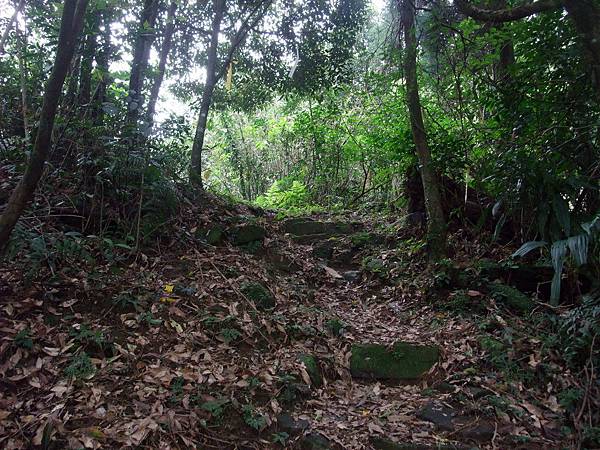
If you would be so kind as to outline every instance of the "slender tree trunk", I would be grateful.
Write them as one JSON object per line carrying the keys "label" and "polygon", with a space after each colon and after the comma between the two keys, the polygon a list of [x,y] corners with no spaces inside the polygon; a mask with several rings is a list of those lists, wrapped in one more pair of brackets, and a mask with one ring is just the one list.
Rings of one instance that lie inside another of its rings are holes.
{"label": "slender tree trunk", "polygon": [[442,258],[446,255],[446,224],[443,212],[438,181],[431,162],[431,156],[424,125],[418,87],[416,64],[417,56],[417,42],[415,28],[415,8],[412,0],[400,0],[400,12],[404,36],[404,67],[407,95],[407,100],[413,137],[421,169],[421,173],[427,216],[427,238],[430,256],[434,260]]}
{"label": "slender tree trunk", "polygon": [[58,103],[64,82],[82,26],[88,0],[65,0],[63,9],[56,56],[54,65],[46,86],[35,143],[24,174],[22,178],[13,192],[4,211],[0,217],[0,251],[5,249],[12,231],[26,206],[32,200],[34,192],[41,177],[51,144],[51,139]]}
{"label": "slender tree trunk", "polygon": [[174,0],[173,0],[170,5],[168,12],[166,26],[164,32],[163,40],[160,52],[158,69],[150,93],[148,105],[146,114],[145,133],[146,136],[150,136],[153,127],[155,110],[160,90],[164,77],[166,65],[172,45],[172,39],[175,29],[175,15],[178,3]]}
{"label": "slender tree trunk", "polygon": [[20,82],[21,94],[24,135],[26,142],[29,143],[29,125],[28,114],[29,116],[27,85],[27,71],[26,60],[27,38],[27,29],[25,26],[22,35],[17,24],[15,28],[19,37],[20,45],[19,60]]}
{"label": "slender tree trunk", "polygon": [[107,88],[110,82],[109,62],[111,49],[111,14],[106,10],[103,17],[102,45],[96,59],[97,68],[101,78],[98,82],[92,103],[91,117],[95,126],[101,126],[103,123],[104,115],[103,104],[105,101]]}
{"label": "slender tree trunk", "polygon": [[145,0],[143,10],[140,19],[135,41],[134,52],[130,74],[127,119],[127,124],[130,130],[137,135],[138,129],[138,122],[143,101],[142,91],[152,43],[155,35],[154,28],[156,19],[158,12],[158,0]]}
{"label": "slender tree trunk", "polygon": [[78,102],[79,106],[89,105],[91,99],[92,74],[93,66],[93,62],[96,55],[97,47],[97,37],[100,15],[98,11],[92,11],[92,17],[88,32],[83,47],[83,52],[81,61],[79,81],[79,89]]}
{"label": "slender tree trunk", "polygon": [[214,15],[213,15],[211,40],[208,52],[208,57],[206,70],[207,74],[206,81],[202,97],[199,115],[192,148],[191,161],[190,178],[191,182],[199,188],[203,190],[202,175],[202,163],[201,161],[208,116],[214,90],[217,80],[216,68],[217,62],[217,54],[218,42],[221,24],[225,8],[225,0],[213,0]]}
{"label": "slender tree trunk", "polygon": [[20,12],[23,8],[25,4],[25,0],[20,0],[19,4],[18,4],[5,29],[0,40],[0,54],[2,54],[11,29],[17,18]]}

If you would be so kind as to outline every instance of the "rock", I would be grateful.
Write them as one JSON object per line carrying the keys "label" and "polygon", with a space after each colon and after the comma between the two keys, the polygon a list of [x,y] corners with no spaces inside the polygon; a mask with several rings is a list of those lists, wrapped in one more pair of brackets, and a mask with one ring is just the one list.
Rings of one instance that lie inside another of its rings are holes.
{"label": "rock", "polygon": [[416,414],[419,419],[433,423],[438,428],[445,431],[452,431],[454,428],[454,410],[451,408],[443,404],[436,401],[430,401],[420,410]]}
{"label": "rock", "polygon": [[501,301],[511,308],[522,313],[529,313],[534,309],[535,303],[531,298],[514,287],[499,283],[490,283],[488,287],[493,297],[497,300]]}
{"label": "rock", "polygon": [[277,416],[278,429],[287,433],[290,435],[297,435],[303,433],[310,425],[308,421],[301,419],[296,420],[290,415],[286,413],[282,413]]}
{"label": "rock", "polygon": [[270,252],[266,254],[266,258],[270,263],[273,268],[278,271],[290,274],[299,271],[301,268],[295,261],[286,255],[275,252]]}
{"label": "rock", "polygon": [[371,438],[371,444],[375,450],[465,450],[469,447],[458,446],[450,444],[438,445],[433,446],[433,445],[410,443],[401,444],[381,437]]}
{"label": "rock", "polygon": [[347,281],[351,282],[355,282],[360,281],[361,277],[361,271],[357,271],[353,270],[351,271],[347,271],[342,273],[342,275]]}
{"label": "rock", "polygon": [[246,282],[241,285],[240,290],[246,297],[254,302],[257,308],[262,310],[275,308],[276,304],[275,298],[272,295],[268,289],[261,284],[256,282]]}
{"label": "rock", "polygon": [[495,426],[489,422],[481,421],[460,431],[460,435],[467,439],[481,442],[484,441],[490,441],[493,437],[496,430]]}
{"label": "rock", "polygon": [[384,236],[379,234],[367,232],[360,232],[349,236],[353,246],[357,248],[362,248],[368,245],[378,245],[382,244],[385,240]]}
{"label": "rock", "polygon": [[439,348],[432,346],[422,346],[399,342],[388,348],[383,345],[374,344],[358,345],[353,346],[350,361],[350,369],[353,377],[358,378],[385,380],[391,380],[401,382],[406,382],[418,380],[423,375],[429,371],[438,360],[439,356]]}
{"label": "rock", "polygon": [[302,245],[309,245],[313,244],[330,239],[332,235],[325,233],[319,234],[310,234],[297,236],[292,234],[292,240],[296,243]]}
{"label": "rock", "polygon": [[302,450],[327,450],[332,448],[330,441],[326,437],[319,433],[310,433],[302,438],[300,445]]}
{"label": "rock", "polygon": [[329,235],[327,236],[350,234],[353,230],[353,224],[342,222],[327,222],[317,221],[307,218],[295,218],[293,219],[289,219],[283,222],[282,227],[283,232],[291,234],[295,236],[318,235]]}
{"label": "rock", "polygon": [[312,355],[305,354],[298,357],[299,361],[303,363],[310,378],[312,385],[318,388],[322,386],[322,377],[319,365],[318,359]]}
{"label": "rock", "polygon": [[210,228],[207,233],[205,238],[207,243],[211,245],[215,245],[221,242],[223,238],[224,232],[222,228],[218,226],[213,226],[215,227]]}
{"label": "rock", "polygon": [[232,228],[229,233],[233,244],[239,246],[247,244],[258,241],[262,241],[266,235],[266,230],[262,227],[258,225],[254,224],[243,224]]}
{"label": "rock", "polygon": [[331,259],[334,251],[334,247],[333,243],[329,242],[321,242],[313,247],[312,253],[315,257],[327,260]]}
{"label": "rock", "polygon": [[222,241],[224,237],[224,231],[222,227],[218,225],[211,226],[200,227],[196,230],[195,234],[196,238],[205,242],[211,245],[216,245]]}

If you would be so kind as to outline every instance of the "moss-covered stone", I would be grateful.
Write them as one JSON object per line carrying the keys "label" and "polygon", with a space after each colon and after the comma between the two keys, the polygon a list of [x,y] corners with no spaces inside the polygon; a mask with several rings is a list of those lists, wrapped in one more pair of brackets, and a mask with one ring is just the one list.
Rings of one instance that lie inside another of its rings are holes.
{"label": "moss-covered stone", "polygon": [[434,346],[422,346],[399,342],[388,348],[383,345],[374,344],[358,345],[353,345],[350,363],[351,375],[356,378],[362,378],[397,381],[412,381],[417,380],[431,368],[439,359],[439,349]]}
{"label": "moss-covered stone", "polygon": [[254,224],[244,224],[235,227],[231,229],[230,233],[231,239],[233,244],[239,246],[248,244],[257,241],[261,241],[265,238],[266,234],[266,230],[262,227],[258,225]]}
{"label": "moss-covered stone", "polygon": [[312,385],[316,387],[322,387],[322,377],[319,365],[318,359],[312,355],[305,354],[298,357],[299,361],[303,363],[310,378]]}
{"label": "moss-covered stone", "polygon": [[318,433],[310,433],[302,438],[300,444],[302,450],[327,450],[332,448],[329,440],[322,435]]}
{"label": "moss-covered stone", "polygon": [[282,230],[287,233],[297,236],[316,235],[321,235],[321,234],[330,236],[344,234],[350,234],[353,230],[352,224],[343,222],[329,222],[317,221],[306,218],[295,218],[284,221],[282,225]]}
{"label": "moss-covered stone", "polygon": [[332,242],[326,241],[327,242],[322,242],[314,246],[312,253],[313,253],[313,256],[327,260],[331,259],[333,255],[334,250],[334,246]]}
{"label": "moss-covered stone", "polygon": [[362,262],[362,269],[366,272],[372,273],[384,278],[386,277],[389,271],[385,264],[385,261],[381,259],[373,257],[365,257]]}
{"label": "moss-covered stone", "polygon": [[379,245],[383,243],[385,239],[382,235],[374,233],[368,232],[358,232],[350,236],[350,239],[354,247],[358,247],[360,248],[365,247],[369,245]]}
{"label": "moss-covered stone", "polygon": [[467,450],[469,447],[458,446],[450,444],[446,445],[435,445],[408,443],[399,443],[380,437],[371,437],[371,443],[374,449],[379,450]]}
{"label": "moss-covered stone", "polygon": [[243,294],[255,303],[256,307],[263,310],[267,309],[271,309],[276,306],[276,302],[274,298],[270,292],[266,287],[259,283],[255,282],[246,282],[241,285],[240,289]]}
{"label": "moss-covered stone", "polygon": [[488,287],[493,297],[502,302],[513,309],[523,313],[528,313],[532,311],[535,306],[535,302],[529,297],[514,287],[499,283],[490,283]]}

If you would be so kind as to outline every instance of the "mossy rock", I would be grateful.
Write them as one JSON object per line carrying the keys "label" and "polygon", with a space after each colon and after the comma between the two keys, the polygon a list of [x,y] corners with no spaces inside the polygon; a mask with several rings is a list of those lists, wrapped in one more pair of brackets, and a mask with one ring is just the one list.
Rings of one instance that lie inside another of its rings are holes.
{"label": "mossy rock", "polygon": [[262,310],[271,309],[276,306],[276,302],[274,298],[270,292],[266,287],[259,283],[255,282],[246,282],[241,285],[240,290],[246,297],[254,302],[257,308]]}
{"label": "mossy rock", "polygon": [[300,442],[300,446],[302,450],[327,450],[332,448],[329,440],[320,433],[310,433],[302,438]]}
{"label": "mossy rock", "polygon": [[418,380],[423,375],[428,372],[439,359],[439,348],[434,346],[421,346],[402,342],[398,342],[390,348],[377,344],[356,345],[352,346],[352,353],[350,361],[350,370],[353,377],[360,378],[406,382]]}
{"label": "mossy rock", "polygon": [[224,236],[224,229],[218,225],[212,225],[214,226],[200,227],[197,229],[195,234],[197,239],[199,239],[211,245],[217,245],[223,240]]}
{"label": "mossy rock", "polygon": [[265,238],[266,234],[266,230],[261,226],[254,224],[244,224],[232,228],[230,232],[231,240],[234,245],[240,246],[259,241],[261,241]]}
{"label": "mossy rock", "polygon": [[316,387],[321,387],[323,382],[318,360],[315,356],[306,354],[298,356],[299,361],[303,363],[310,378],[312,385]]}
{"label": "mossy rock", "polygon": [[522,313],[529,313],[535,308],[535,302],[529,297],[514,287],[499,283],[490,283],[488,287],[493,297],[497,300],[501,301],[511,308]]}
{"label": "mossy rock", "polygon": [[282,227],[283,232],[291,234],[295,236],[320,235],[326,235],[330,236],[348,234],[352,233],[353,229],[352,224],[343,222],[329,222],[317,221],[307,218],[296,218],[292,219],[289,219],[283,222]]}
{"label": "mossy rock", "polygon": [[354,247],[360,248],[365,247],[369,245],[381,245],[385,241],[385,237],[379,234],[368,232],[360,232],[351,235],[350,239]]}
{"label": "mossy rock", "polygon": [[435,445],[408,443],[398,443],[385,438],[377,437],[371,438],[371,443],[374,449],[379,450],[467,450],[469,447],[458,446],[450,444],[446,445]]}

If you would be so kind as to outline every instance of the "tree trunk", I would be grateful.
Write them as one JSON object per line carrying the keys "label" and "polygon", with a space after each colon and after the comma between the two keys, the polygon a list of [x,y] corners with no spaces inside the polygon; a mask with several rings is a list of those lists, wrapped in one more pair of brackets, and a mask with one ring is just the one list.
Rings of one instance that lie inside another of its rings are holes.
{"label": "tree trunk", "polygon": [[4,53],[4,47],[8,38],[10,31],[18,16],[20,12],[23,8],[25,4],[25,0],[21,0],[17,6],[13,15],[10,19],[0,39],[0,54]]}
{"label": "tree trunk", "polygon": [[158,12],[158,0],[145,0],[143,10],[140,19],[134,46],[134,53],[131,67],[128,94],[128,100],[127,123],[130,131],[136,136],[138,132],[138,121],[143,101],[142,91],[152,43],[155,35],[153,30]]}
{"label": "tree trunk", "polygon": [[29,125],[28,114],[29,116],[27,85],[27,68],[26,64],[27,36],[27,29],[25,25],[22,35],[17,25],[15,28],[19,37],[20,46],[19,59],[20,83],[21,92],[22,110],[23,124],[25,141],[29,144]]}
{"label": "tree trunk", "polygon": [[592,83],[600,99],[600,5],[597,0],[564,0],[565,8],[575,27],[580,36],[589,60],[591,67]]}
{"label": "tree trunk", "polygon": [[54,65],[46,86],[35,143],[24,174],[22,178],[13,192],[4,211],[0,217],[0,250],[4,250],[8,243],[11,233],[27,204],[32,200],[34,192],[41,177],[51,144],[51,139],[58,103],[67,72],[73,55],[76,43],[82,27],[88,0],[65,0],[62,15],[56,56]]}
{"label": "tree trunk", "polygon": [[191,159],[190,178],[191,182],[199,188],[203,190],[202,175],[202,165],[201,160],[209,109],[212,101],[212,97],[217,80],[216,68],[217,60],[217,52],[220,29],[225,7],[225,0],[213,0],[214,15],[213,15],[211,40],[208,52],[208,57],[206,70],[207,76],[200,107],[200,111],[194,138],[192,149]]}
{"label": "tree trunk", "polygon": [[407,100],[413,137],[421,169],[421,176],[423,187],[427,217],[427,240],[431,259],[436,260],[446,256],[446,225],[442,207],[438,181],[431,163],[431,156],[424,125],[418,87],[416,64],[417,56],[417,42],[415,28],[415,8],[412,0],[400,0],[400,12],[404,36],[405,51],[404,58],[404,68],[406,84]]}
{"label": "tree trunk", "polygon": [[92,11],[92,18],[88,34],[84,43],[80,69],[78,102],[79,106],[89,105],[91,99],[91,94],[93,62],[96,56],[97,42],[97,35],[100,15],[98,11]]}
{"label": "tree trunk", "polygon": [[110,79],[109,64],[111,48],[111,15],[106,10],[103,17],[102,45],[96,59],[97,68],[101,78],[98,82],[92,101],[91,117],[94,125],[99,126],[103,125],[104,113],[103,104],[106,98],[106,91],[108,86],[111,81]]}
{"label": "tree trunk", "polygon": [[166,65],[172,44],[172,39],[175,28],[175,15],[178,3],[176,1],[172,1],[168,10],[167,21],[165,29],[160,53],[158,69],[150,93],[146,115],[145,132],[145,136],[150,136],[153,127],[154,121],[155,108],[160,90],[164,77]]}

